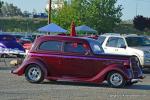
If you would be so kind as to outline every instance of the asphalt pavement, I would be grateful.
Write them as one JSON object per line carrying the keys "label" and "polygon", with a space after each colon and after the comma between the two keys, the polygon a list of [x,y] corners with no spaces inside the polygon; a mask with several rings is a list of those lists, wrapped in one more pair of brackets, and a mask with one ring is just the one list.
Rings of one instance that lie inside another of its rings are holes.
{"label": "asphalt pavement", "polygon": [[109,86],[105,83],[101,84],[88,84],[84,83],[64,82],[51,82],[46,80],[42,83],[40,84],[34,84],[27,82],[24,76],[17,76],[10,73],[11,68],[9,64],[8,63],[10,60],[10,58],[7,62],[7,65],[4,64],[6,63],[0,62],[0,100],[150,100],[150,69],[145,69],[144,71],[146,78],[142,80],[144,81],[142,82],[140,82],[130,87],[120,88],[119,89],[113,88],[107,87]]}

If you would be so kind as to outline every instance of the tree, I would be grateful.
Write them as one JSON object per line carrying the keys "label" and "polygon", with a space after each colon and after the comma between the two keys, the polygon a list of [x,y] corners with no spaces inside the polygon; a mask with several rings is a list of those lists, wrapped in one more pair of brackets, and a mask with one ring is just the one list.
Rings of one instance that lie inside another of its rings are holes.
{"label": "tree", "polygon": [[146,27],[146,18],[140,15],[139,15],[135,17],[133,21],[134,25],[135,28],[141,31],[145,31],[144,30]]}
{"label": "tree", "polygon": [[4,2],[0,0],[0,16],[2,14],[1,9],[3,5]]}
{"label": "tree", "polygon": [[117,0],[71,0],[72,3],[70,4],[64,4],[64,6],[60,9],[57,10],[52,17],[53,21],[60,24],[61,25],[67,28],[68,27],[70,27],[70,24],[73,19],[77,25],[85,24],[91,27],[96,29],[99,33],[102,32],[112,32],[114,28],[121,20],[120,19],[121,15],[122,17],[121,9],[122,11],[122,6],[120,5],[116,6],[115,3],[116,5]]}
{"label": "tree", "polygon": [[90,5],[88,9],[89,10],[86,10],[89,15],[87,15],[86,20],[87,25],[89,25],[93,27],[99,31],[97,32],[113,32],[113,30],[121,20],[120,17],[122,16],[121,9],[122,11],[122,6],[120,5],[116,6],[115,3],[116,5],[117,0],[88,0],[90,1]]}
{"label": "tree", "polygon": [[2,16],[10,16],[8,17],[17,16],[22,16],[22,12],[21,11],[18,7],[13,5],[13,4],[4,3],[1,9],[2,12]]}
{"label": "tree", "polygon": [[150,31],[150,18],[146,18],[146,26]]}

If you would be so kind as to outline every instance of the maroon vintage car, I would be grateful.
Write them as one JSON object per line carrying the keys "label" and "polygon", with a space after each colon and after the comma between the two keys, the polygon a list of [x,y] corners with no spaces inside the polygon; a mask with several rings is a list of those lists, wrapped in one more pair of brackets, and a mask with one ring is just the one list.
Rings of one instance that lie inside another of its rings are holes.
{"label": "maroon vintage car", "polygon": [[138,80],[143,78],[143,75],[139,65],[138,59],[135,57],[130,56],[112,55],[107,55],[103,53],[103,49],[101,48],[99,43],[95,40],[89,38],[85,38],[64,36],[44,36],[39,38],[35,41],[33,46],[26,57],[21,66],[16,69],[12,70],[12,73],[19,75],[21,75],[25,74],[26,79],[30,82],[33,83],[37,83],[41,82],[45,79],[55,81],[66,81],[96,83],[100,83],[106,80],[111,87],[122,87],[126,85],[127,84],[131,84],[137,82],[138,82]]}

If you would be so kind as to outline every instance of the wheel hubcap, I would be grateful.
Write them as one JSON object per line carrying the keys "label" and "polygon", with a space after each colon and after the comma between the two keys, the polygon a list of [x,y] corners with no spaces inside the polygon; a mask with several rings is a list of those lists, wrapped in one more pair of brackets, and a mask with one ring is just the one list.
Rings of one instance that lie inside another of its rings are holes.
{"label": "wheel hubcap", "polygon": [[29,79],[35,81],[39,80],[41,76],[41,70],[40,69],[36,67],[33,67],[29,69],[28,74]]}
{"label": "wheel hubcap", "polygon": [[123,77],[118,73],[114,73],[110,78],[110,82],[114,85],[117,86],[121,85],[123,81]]}

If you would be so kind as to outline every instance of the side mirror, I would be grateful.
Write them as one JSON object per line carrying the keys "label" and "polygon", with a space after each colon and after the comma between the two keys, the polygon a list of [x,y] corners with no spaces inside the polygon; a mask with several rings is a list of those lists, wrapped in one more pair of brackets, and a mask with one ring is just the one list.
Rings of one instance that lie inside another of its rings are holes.
{"label": "side mirror", "polygon": [[120,48],[122,48],[126,49],[126,45],[121,45]]}

